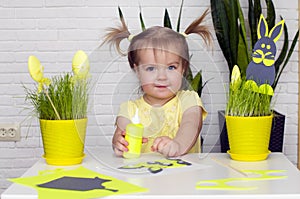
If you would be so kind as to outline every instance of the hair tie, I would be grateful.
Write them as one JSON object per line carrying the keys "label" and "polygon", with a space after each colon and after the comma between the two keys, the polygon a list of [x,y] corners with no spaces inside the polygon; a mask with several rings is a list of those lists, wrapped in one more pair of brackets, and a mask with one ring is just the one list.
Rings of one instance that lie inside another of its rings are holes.
{"label": "hair tie", "polygon": [[189,37],[187,36],[189,35],[184,32],[180,32],[180,34],[186,38]]}
{"label": "hair tie", "polygon": [[131,42],[135,35],[131,34],[130,34],[127,39]]}

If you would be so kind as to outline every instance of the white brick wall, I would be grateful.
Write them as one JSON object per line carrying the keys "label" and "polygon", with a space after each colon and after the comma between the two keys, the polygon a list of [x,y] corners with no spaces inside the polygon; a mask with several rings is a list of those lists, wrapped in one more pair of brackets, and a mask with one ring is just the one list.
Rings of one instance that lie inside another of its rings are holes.
{"label": "white brick wall", "polygon": [[[137,81],[127,65],[126,58],[120,58],[114,51],[110,52],[107,46],[95,50],[101,42],[105,28],[115,25],[118,21],[117,5],[121,6],[126,20],[132,32],[138,32],[140,28],[138,19],[139,3],[142,7],[146,27],[161,24],[164,11],[166,6],[175,25],[180,4],[180,0],[114,0],[110,1],[88,0],[29,0],[25,1],[17,0],[1,0],[0,6],[0,123],[9,122],[21,122],[22,138],[20,142],[0,142],[0,193],[11,184],[5,179],[22,175],[43,153],[38,123],[36,119],[26,117],[30,114],[24,107],[24,91],[22,87],[22,83],[29,85],[33,83],[27,71],[27,62],[28,56],[34,54],[39,58],[45,67],[45,74],[49,76],[61,72],[70,71],[71,60],[76,50],[82,49],[89,53],[92,64],[92,71],[96,84],[92,94],[92,99],[87,140],[86,141],[87,146],[104,145],[110,145],[114,122],[119,103],[137,94]],[[201,41],[198,37],[192,36],[188,39],[193,55],[194,70],[202,69],[204,78],[208,79],[212,78],[204,89],[203,100],[209,114],[202,131],[205,136],[204,151],[220,151],[218,138],[219,132],[217,110],[224,109],[226,100],[225,93],[228,80],[228,73],[227,66],[216,42],[213,51],[202,50]],[[293,163],[297,163],[298,99],[298,48],[297,48],[284,72],[276,90],[277,96],[276,110],[286,115],[284,152]],[[285,1],[273,0],[277,11],[277,22],[280,14],[285,18],[290,34],[290,38],[294,37],[298,24],[298,1],[294,0]],[[201,1],[185,1],[185,5],[183,10],[182,29],[210,5],[209,0]],[[241,0],[242,7],[246,9],[248,0]],[[123,42],[124,50],[128,44]],[[210,18],[207,23],[212,23]]]}

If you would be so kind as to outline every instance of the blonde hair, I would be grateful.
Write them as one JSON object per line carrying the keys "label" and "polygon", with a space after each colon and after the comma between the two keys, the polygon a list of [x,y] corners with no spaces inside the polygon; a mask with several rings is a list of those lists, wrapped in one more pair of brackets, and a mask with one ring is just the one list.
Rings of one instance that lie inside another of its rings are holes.
{"label": "blonde hair", "polygon": [[[201,36],[207,46],[211,46],[212,40],[212,36],[208,26],[202,24],[205,18],[209,13],[209,9],[206,9],[204,13],[200,17],[195,20],[185,29],[184,34],[181,34],[171,29],[166,27],[154,26],[145,30],[132,38],[129,45],[127,57],[131,68],[134,69],[134,64],[138,65],[139,59],[138,54],[140,50],[147,49],[153,49],[154,52],[158,52],[160,50],[167,51],[175,54],[181,57],[184,71],[189,65],[189,51],[187,43],[184,35],[197,34]],[[120,48],[120,44],[123,39],[128,39],[130,35],[131,35],[125,22],[123,17],[120,17],[121,25],[115,28],[109,28],[108,32],[105,36],[102,44],[107,43],[111,44],[109,46],[115,45],[117,51],[122,55],[126,55]]]}

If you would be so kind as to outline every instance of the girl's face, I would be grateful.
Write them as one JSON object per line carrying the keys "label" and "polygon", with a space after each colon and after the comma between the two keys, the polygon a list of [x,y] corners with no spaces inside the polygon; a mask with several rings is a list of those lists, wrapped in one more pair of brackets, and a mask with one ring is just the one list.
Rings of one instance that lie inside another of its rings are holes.
{"label": "girl's face", "polygon": [[135,65],[135,70],[140,81],[142,88],[144,92],[144,97],[145,101],[152,105],[163,105],[175,96],[177,92],[181,87],[182,81],[182,76],[184,72],[181,58],[174,54],[164,51],[153,51],[153,49],[146,49],[139,52],[139,61],[138,65]]}

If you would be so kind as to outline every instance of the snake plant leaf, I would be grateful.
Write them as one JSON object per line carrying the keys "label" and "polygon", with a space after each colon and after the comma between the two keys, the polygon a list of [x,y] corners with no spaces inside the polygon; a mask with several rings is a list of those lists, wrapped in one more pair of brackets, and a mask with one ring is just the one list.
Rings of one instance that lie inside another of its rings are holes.
{"label": "snake plant leaf", "polygon": [[[275,62],[274,67],[275,65],[275,74],[278,74],[279,68],[280,70],[280,65],[283,63],[287,53],[289,44],[289,39],[287,27],[285,23],[284,24],[284,40],[282,49],[276,61]],[[282,16],[281,19],[282,20],[283,20]]]}
{"label": "snake plant leaf", "polygon": [[254,39],[255,40],[252,40],[253,47],[254,45],[257,41],[258,40],[257,35],[257,30],[258,24],[262,10],[260,0],[254,0],[254,19],[255,23],[253,24],[256,26],[252,27],[255,32],[255,33],[256,34],[252,35]]}
{"label": "snake plant leaf", "polygon": [[248,5],[249,9],[248,14],[248,18],[250,30],[250,39],[251,41],[250,46],[251,44],[250,49],[253,49],[253,47],[255,43],[253,43],[253,40],[257,39],[256,28],[254,27],[258,27],[257,26],[254,15],[254,7],[253,2],[252,0],[248,0]]}
{"label": "snake plant leaf", "polygon": [[239,37],[236,36],[239,34],[238,21],[238,8],[237,1],[235,0],[224,0],[225,6],[225,8],[228,14],[227,15],[229,24],[232,24],[229,26],[230,42],[233,59],[235,60],[235,63],[233,64],[236,64],[238,56],[237,57],[238,49]]}
{"label": "snake plant leaf", "polygon": [[185,0],[182,0],[181,3],[179,14],[177,22],[177,29],[176,27],[177,32],[180,32],[180,25],[181,21],[182,9],[184,1]]}
{"label": "snake plant leaf", "polygon": [[229,27],[229,21],[226,12],[225,5],[224,1],[214,0],[210,0],[211,4],[211,11],[213,22],[214,28],[216,31],[216,36],[223,54],[228,64],[229,70],[231,74],[231,72],[233,67],[236,62],[236,58],[233,54],[235,52],[231,51],[231,47],[230,42],[228,38],[230,38]]}
{"label": "snake plant leaf", "polygon": [[290,49],[284,63],[283,68],[285,67],[289,60],[293,52],[295,47],[298,40],[299,34],[299,30],[298,30],[295,35],[293,39],[293,41]]}
{"label": "snake plant leaf", "polygon": [[274,5],[272,1],[273,0],[265,0],[267,8],[267,16],[266,20],[269,28],[270,30],[273,26],[274,28],[276,15]]}
{"label": "snake plant leaf", "polygon": [[186,73],[186,78],[189,83],[191,83],[193,79],[192,71],[191,70],[189,66],[188,69]]}
{"label": "snake plant leaf", "polygon": [[198,84],[198,87],[197,92],[199,97],[201,97],[202,91],[207,82],[204,83],[204,86],[203,84],[202,71],[201,70],[197,73],[199,73],[200,77]]}
{"label": "snake plant leaf", "polygon": [[239,29],[240,27],[239,36],[238,50],[237,59],[237,64],[241,69],[242,74],[246,75],[246,71],[249,61],[250,63],[250,57],[248,51],[247,37],[246,32],[246,28],[243,13],[239,3],[239,1],[237,1],[238,15],[239,20],[240,24]]}
{"label": "snake plant leaf", "polygon": [[118,6],[119,17],[123,27],[126,27],[125,21],[123,15],[123,14],[120,7]]}
{"label": "snake plant leaf", "polygon": [[239,65],[241,70],[242,76],[245,76],[246,74],[246,70],[250,61],[247,45],[247,42],[245,37],[242,32],[242,28],[240,28],[239,39],[238,49],[237,58],[237,65]]}
{"label": "snake plant leaf", "polygon": [[168,11],[166,10],[168,9],[165,9],[164,22],[164,27],[168,27],[168,28],[172,29],[171,21],[169,15]]}
{"label": "snake plant leaf", "polygon": [[200,96],[199,94],[198,91],[200,87],[200,91],[203,89],[202,88],[202,71],[200,70],[195,76],[192,82],[191,81],[191,86],[193,90],[197,92],[198,94],[200,97],[201,93],[202,92],[200,92]]}
{"label": "snake plant leaf", "polygon": [[122,21],[124,19],[123,14],[120,7],[118,6],[119,17]]}
{"label": "snake plant leaf", "polygon": [[190,67],[189,66],[184,74],[183,88],[181,89],[186,90],[192,90],[191,85],[191,83],[193,79],[193,75]]}
{"label": "snake plant leaf", "polygon": [[120,6],[118,6],[118,11],[120,20],[122,17],[123,19],[123,14],[121,10]]}
{"label": "snake plant leaf", "polygon": [[288,54],[284,62],[283,66],[282,66],[280,71],[277,76],[273,85],[272,86],[275,91],[275,89],[276,87],[278,82],[281,75],[281,74],[286,66],[286,65],[288,62],[293,52],[295,47],[298,40],[299,34],[299,30],[298,30],[295,35],[293,39],[293,41],[288,53]]}
{"label": "snake plant leaf", "polygon": [[262,14],[262,9],[261,5],[260,0],[254,0],[254,13],[255,19],[258,25],[258,23],[260,18],[261,12]]}
{"label": "snake plant leaf", "polygon": [[140,11],[139,15],[140,23],[142,31],[144,31],[146,29],[145,26],[144,21],[142,15],[142,10],[140,5]]}

